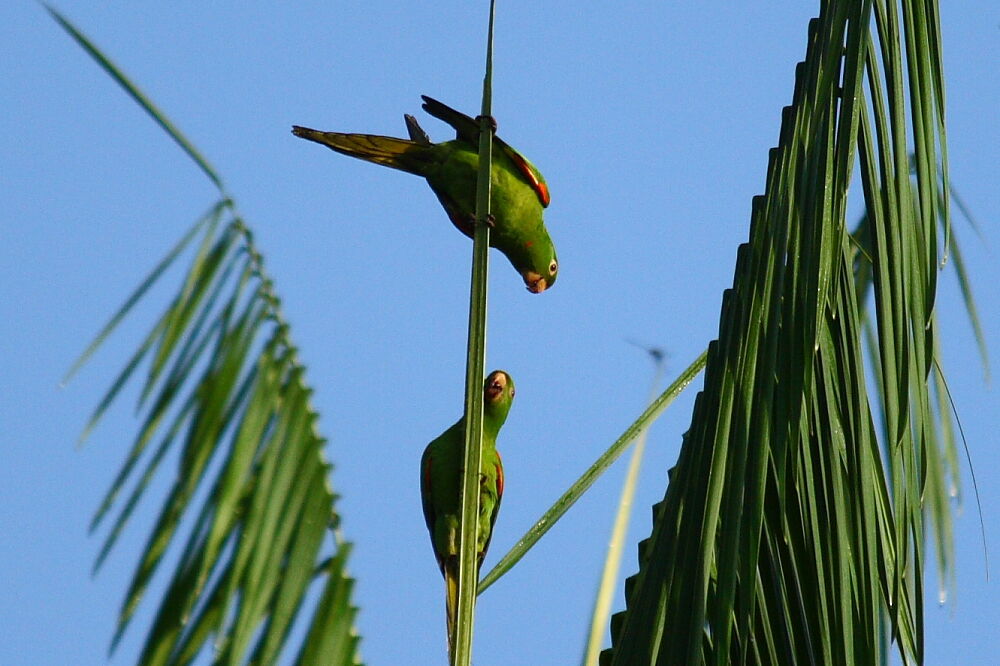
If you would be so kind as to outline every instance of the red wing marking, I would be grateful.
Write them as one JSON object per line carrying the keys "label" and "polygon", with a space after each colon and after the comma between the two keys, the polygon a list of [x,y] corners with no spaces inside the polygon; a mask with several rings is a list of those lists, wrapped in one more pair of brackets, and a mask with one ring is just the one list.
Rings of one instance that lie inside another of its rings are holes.
{"label": "red wing marking", "polygon": [[[427,527],[431,534],[432,545],[434,542],[434,526],[435,520],[433,503],[431,498],[433,494],[431,473],[432,467],[432,458],[428,456],[422,470],[423,473],[421,486],[422,496],[422,507]],[[437,549],[435,545],[435,553]]]}
{"label": "red wing marking", "polygon": [[498,462],[496,466],[497,474],[497,489],[498,503],[502,498],[504,490],[504,474],[503,469],[502,462],[498,452]]}
{"label": "red wing marking", "polygon": [[535,192],[542,206],[547,207],[550,201],[550,195],[546,184],[538,179],[533,170],[529,165],[524,157],[520,155],[517,151],[510,146],[504,143],[504,147],[508,155],[528,182],[531,187]]}
{"label": "red wing marking", "polygon": [[537,190],[539,194],[540,200],[542,203],[543,207],[548,207],[550,200],[550,196],[548,188],[546,183],[542,182],[537,182]]}

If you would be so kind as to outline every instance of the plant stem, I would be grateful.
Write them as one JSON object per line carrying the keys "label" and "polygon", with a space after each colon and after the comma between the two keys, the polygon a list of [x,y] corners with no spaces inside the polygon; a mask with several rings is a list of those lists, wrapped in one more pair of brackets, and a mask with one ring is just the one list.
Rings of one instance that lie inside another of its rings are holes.
{"label": "plant stem", "polygon": [[479,167],[476,196],[476,220],[474,229],[465,397],[465,441],[462,494],[461,530],[458,547],[460,556],[455,630],[451,658],[454,666],[468,666],[471,662],[471,650],[478,571],[477,553],[480,473],[482,452],[483,390],[485,362],[487,299],[490,198],[490,182],[493,130],[491,119],[491,90],[493,37],[495,2],[491,0],[490,7],[485,71],[480,119]]}

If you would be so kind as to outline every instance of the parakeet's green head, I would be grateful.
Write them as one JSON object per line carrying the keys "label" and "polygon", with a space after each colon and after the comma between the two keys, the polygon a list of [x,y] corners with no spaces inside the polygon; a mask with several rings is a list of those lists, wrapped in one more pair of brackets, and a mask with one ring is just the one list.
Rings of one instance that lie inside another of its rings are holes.
{"label": "parakeet's green head", "polygon": [[484,386],[484,413],[490,420],[494,421],[497,428],[504,423],[512,403],[515,392],[514,382],[508,373],[502,370],[495,370],[487,376]]}
{"label": "parakeet's green head", "polygon": [[522,267],[515,266],[520,272],[528,290],[533,293],[541,293],[553,285],[558,274],[558,262],[553,245],[546,235],[545,242],[537,243],[537,249],[533,245],[526,248],[527,260]]}
{"label": "parakeet's green head", "polygon": [[531,219],[535,223],[520,227],[517,240],[520,247],[510,253],[511,260],[522,277],[528,290],[533,293],[541,293],[553,285],[557,277],[559,265],[554,245],[542,220],[542,209],[548,206],[550,199],[548,187],[540,171],[516,151],[504,144],[522,177],[526,180],[534,196],[530,198],[532,204],[523,204],[521,211],[534,209],[535,214],[523,214],[525,219]]}
{"label": "parakeet's green head", "polygon": [[530,233],[504,234],[502,229],[498,234],[495,246],[501,249],[513,266],[521,276],[528,291],[535,294],[543,292],[553,285],[558,275],[559,265],[555,247],[539,217],[539,223]]}

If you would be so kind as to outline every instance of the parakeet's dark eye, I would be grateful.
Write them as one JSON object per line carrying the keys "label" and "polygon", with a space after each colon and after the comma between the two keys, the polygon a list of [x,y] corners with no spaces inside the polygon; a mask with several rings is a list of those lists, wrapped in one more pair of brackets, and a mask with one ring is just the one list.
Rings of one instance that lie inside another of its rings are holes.
{"label": "parakeet's dark eye", "polygon": [[514,387],[511,387],[510,393],[510,397],[513,398],[515,394],[515,390]]}
{"label": "parakeet's dark eye", "polygon": [[557,261],[553,259],[549,266],[549,271],[550,275],[554,275],[557,271],[558,269],[558,265]]}

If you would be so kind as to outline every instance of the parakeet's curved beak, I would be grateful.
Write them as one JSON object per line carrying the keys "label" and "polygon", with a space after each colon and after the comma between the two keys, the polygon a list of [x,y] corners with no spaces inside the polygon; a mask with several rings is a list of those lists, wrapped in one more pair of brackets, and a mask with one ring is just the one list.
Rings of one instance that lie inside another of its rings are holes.
{"label": "parakeet's curved beak", "polygon": [[497,400],[502,394],[507,385],[507,375],[502,371],[495,371],[487,378],[486,395],[491,402]]}
{"label": "parakeet's curved beak", "polygon": [[527,271],[522,275],[527,288],[532,293],[539,293],[544,292],[548,285],[546,279],[534,271]]}

